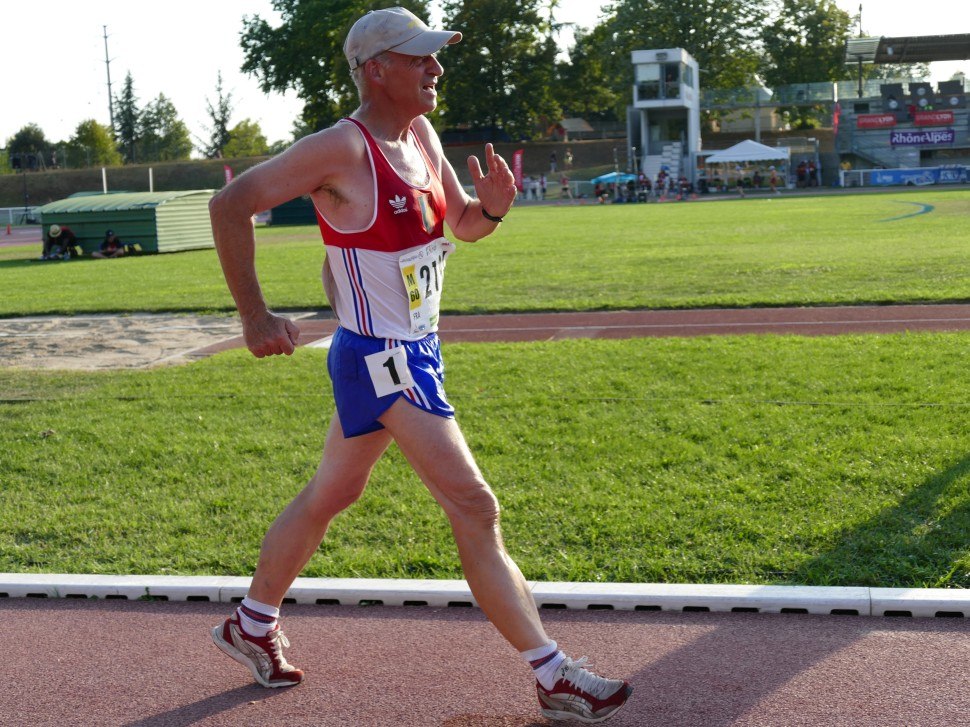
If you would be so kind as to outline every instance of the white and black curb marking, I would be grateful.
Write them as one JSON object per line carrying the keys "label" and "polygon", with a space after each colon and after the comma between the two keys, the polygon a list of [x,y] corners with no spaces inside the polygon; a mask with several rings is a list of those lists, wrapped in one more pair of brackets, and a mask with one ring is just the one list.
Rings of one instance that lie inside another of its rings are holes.
{"label": "white and black curb marking", "polygon": [[[970,617],[970,589],[906,589],[846,587],[529,582],[538,607],[548,609],[613,609],[617,610],[788,613],[840,615],[934,617]],[[0,597],[47,598],[90,598],[127,600],[150,599],[180,601],[239,602],[246,595],[251,578],[245,577],[31,574],[0,574]],[[451,607],[477,607],[465,580],[297,578],[287,593],[285,603],[365,606],[369,605]]]}

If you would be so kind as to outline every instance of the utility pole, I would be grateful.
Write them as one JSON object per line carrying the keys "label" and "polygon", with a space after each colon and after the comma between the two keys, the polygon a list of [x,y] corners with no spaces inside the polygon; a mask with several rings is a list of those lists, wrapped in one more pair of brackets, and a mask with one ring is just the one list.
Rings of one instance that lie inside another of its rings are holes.
{"label": "utility pole", "polygon": [[29,216],[29,197],[28,193],[26,171],[27,171],[28,155],[24,153],[20,153],[20,163],[23,182],[24,213],[23,224],[27,224]]}
{"label": "utility pole", "polygon": [[110,61],[108,53],[108,44],[107,25],[103,26],[105,51],[105,59],[107,75],[107,81],[109,108],[109,116],[112,135],[113,137],[115,133],[113,110],[113,98],[111,85],[110,68]]}

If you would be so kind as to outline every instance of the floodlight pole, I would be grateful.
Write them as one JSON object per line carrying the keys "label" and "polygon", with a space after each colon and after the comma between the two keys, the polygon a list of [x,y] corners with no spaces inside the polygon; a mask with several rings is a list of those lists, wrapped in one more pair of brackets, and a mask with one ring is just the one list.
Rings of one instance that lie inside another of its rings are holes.
{"label": "floodlight pole", "polygon": [[109,116],[112,135],[113,137],[115,133],[115,129],[113,111],[113,99],[111,87],[110,66],[110,61],[108,53],[108,41],[107,26],[103,25],[105,52],[105,59],[107,75],[108,100],[109,104]]}

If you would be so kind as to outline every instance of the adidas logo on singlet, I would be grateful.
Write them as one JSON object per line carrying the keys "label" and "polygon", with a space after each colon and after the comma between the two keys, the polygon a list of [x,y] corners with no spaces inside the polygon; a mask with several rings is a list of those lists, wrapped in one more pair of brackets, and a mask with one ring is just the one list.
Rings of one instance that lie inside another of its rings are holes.
{"label": "adidas logo on singlet", "polygon": [[406,206],[407,204],[407,198],[397,195],[392,199],[388,200],[389,203],[395,210],[393,214],[402,214],[407,212]]}

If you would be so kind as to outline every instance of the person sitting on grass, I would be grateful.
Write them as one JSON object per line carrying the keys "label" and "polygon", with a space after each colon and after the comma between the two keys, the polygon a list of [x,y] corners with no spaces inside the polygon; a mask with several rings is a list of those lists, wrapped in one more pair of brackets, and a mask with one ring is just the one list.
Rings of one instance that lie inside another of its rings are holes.
{"label": "person sitting on grass", "polygon": [[43,246],[41,260],[49,260],[68,259],[78,256],[78,241],[76,235],[69,227],[52,224],[43,242]]}
{"label": "person sitting on grass", "polygon": [[100,250],[92,253],[92,257],[102,259],[120,257],[125,254],[125,248],[121,241],[112,229],[106,231],[104,241],[101,243]]}

